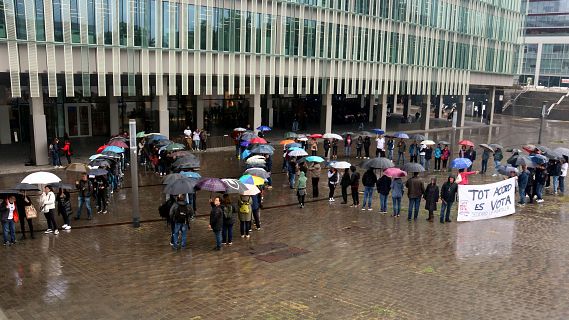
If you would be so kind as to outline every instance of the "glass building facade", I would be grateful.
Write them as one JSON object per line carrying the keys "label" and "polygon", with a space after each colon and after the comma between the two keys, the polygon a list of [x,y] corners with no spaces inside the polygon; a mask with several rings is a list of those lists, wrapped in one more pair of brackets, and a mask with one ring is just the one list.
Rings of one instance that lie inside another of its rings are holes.
{"label": "glass building facade", "polygon": [[525,36],[524,55],[522,65],[522,72],[519,80],[521,84],[535,85],[549,87],[569,87],[569,0],[529,0],[527,4],[527,15],[525,27]]}

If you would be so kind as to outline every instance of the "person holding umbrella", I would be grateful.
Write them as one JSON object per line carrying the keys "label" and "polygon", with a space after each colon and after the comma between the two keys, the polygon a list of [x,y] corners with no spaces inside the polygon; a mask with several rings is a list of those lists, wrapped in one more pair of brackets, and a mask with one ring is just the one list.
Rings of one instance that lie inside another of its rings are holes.
{"label": "person holding umbrella", "polygon": [[232,245],[233,227],[236,220],[236,215],[237,211],[235,207],[231,202],[229,194],[223,194],[223,220],[222,243],[229,246]]}
{"label": "person holding umbrella", "polygon": [[441,162],[442,150],[440,142],[434,150],[434,156],[435,162],[434,167],[434,171],[440,171],[441,167]]}
{"label": "person holding umbrella", "polygon": [[398,217],[400,216],[401,204],[401,200],[403,196],[404,192],[404,188],[402,180],[400,177],[395,177],[391,183],[390,188],[392,191],[393,213],[392,217]]}
{"label": "person holding umbrella", "polygon": [[451,222],[450,216],[451,214],[451,209],[454,202],[455,202],[458,190],[458,186],[455,182],[455,177],[451,175],[448,178],[447,182],[444,183],[441,188],[441,195],[440,197],[442,201],[440,216],[440,223]]}
{"label": "person holding umbrella", "polygon": [[340,183],[341,187],[341,191],[343,202],[340,203],[343,204],[347,204],[347,198],[348,200],[347,194],[347,190],[351,183],[350,176],[349,168],[346,168],[342,176]]}
{"label": "person holding umbrella", "polygon": [[[249,231],[251,228],[252,213],[251,200],[250,196],[242,196],[238,202],[238,211],[239,211],[238,215],[240,222],[240,233],[242,238],[249,238],[250,236]],[[221,236],[220,241],[221,243]]]}
{"label": "person holding umbrella", "polygon": [[335,188],[338,183],[339,179],[337,170],[338,169],[331,167],[327,173],[328,180],[329,194],[329,202],[335,202],[334,195]]}
{"label": "person holding umbrella", "polygon": [[[210,216],[209,227],[213,232],[215,236],[216,245],[217,246],[213,249],[217,251],[221,250],[222,242],[222,238],[223,216],[223,212],[221,206],[221,198],[218,196],[216,196],[213,201],[212,210],[211,208]],[[250,217],[250,212],[249,215]]]}
{"label": "person holding umbrella", "polygon": [[27,218],[24,213],[26,212],[25,208],[29,206],[33,206],[31,199],[27,195],[24,189],[20,194],[16,195],[16,204],[18,212],[23,214],[19,217],[21,230],[22,236],[21,234],[20,240],[26,239],[25,231],[25,224],[27,220],[28,227],[30,231],[30,235],[31,239],[35,239],[34,233],[33,220],[32,218]]}
{"label": "person holding umbrella", "polygon": [[58,210],[58,215],[62,216],[64,223],[61,229],[67,230],[71,229],[69,218],[72,214],[72,210],[70,198],[70,193],[66,190],[60,186],[56,199]]}
{"label": "person holding umbrella", "polygon": [[352,139],[351,134],[347,134],[345,139],[344,142],[344,151],[345,157],[349,158],[351,155],[351,151]]}
{"label": "person holding umbrella", "polygon": [[483,174],[485,174],[487,170],[488,164],[488,159],[489,161],[491,151],[489,149],[485,148],[484,149],[482,156],[481,167],[480,173]]}
{"label": "person holding umbrella", "polygon": [[530,173],[527,169],[527,165],[522,165],[521,167],[521,171],[518,176],[518,184],[519,198],[518,204],[523,205],[521,206],[525,205],[525,203],[526,189],[529,181]]}
{"label": "person holding umbrella", "polygon": [[97,213],[102,214],[106,214],[107,212],[107,203],[108,187],[109,185],[106,179],[101,176],[100,176],[95,179],[95,184],[97,203],[97,209],[98,209]]}
{"label": "person holding umbrella", "polygon": [[[351,192],[352,196],[353,203],[350,207],[356,207],[356,209],[359,205],[359,193],[360,175],[357,171],[355,166],[350,166],[350,170],[352,173],[350,179]],[[371,206],[371,201],[370,204]]]}
{"label": "person holding umbrella", "polygon": [[57,236],[59,233],[55,219],[54,215],[55,211],[55,196],[51,186],[48,185],[44,187],[44,191],[40,197],[40,207],[46,218],[48,226],[48,229],[44,232],[47,234],[53,233]]}
{"label": "person holding umbrella", "polygon": [[442,151],[441,159],[442,161],[442,170],[446,170],[447,168],[448,160],[450,156],[450,151],[448,145],[445,145]]}
{"label": "person holding umbrella", "polygon": [[312,190],[312,194],[313,198],[318,198],[319,194],[319,190],[318,185],[321,173],[321,167],[319,163],[315,162],[314,161],[308,169],[309,172],[311,177]]}
{"label": "person holding umbrella", "polygon": [[380,208],[379,212],[385,214],[387,213],[387,198],[391,189],[391,187],[392,179],[388,176],[384,174],[377,180],[376,185],[376,187],[379,194],[380,200]]}
{"label": "person holding umbrella", "polygon": [[318,144],[316,139],[314,138],[312,138],[310,144],[311,155],[314,156],[318,155],[317,154],[318,148]]}
{"label": "person holding umbrella", "polygon": [[79,220],[81,215],[82,210],[84,205],[86,206],[89,220],[92,218],[92,212],[90,202],[91,198],[91,194],[93,190],[92,182],[88,179],[87,174],[83,173],[80,181],[76,181],[76,187],[78,190],[78,210],[76,215],[75,220]]}
{"label": "person holding umbrella", "polygon": [[389,160],[393,160],[393,153],[395,145],[394,139],[390,137],[387,143],[387,157]]}
{"label": "person holding umbrella", "polygon": [[4,246],[16,244],[15,233],[15,225],[19,220],[19,215],[16,203],[16,197],[13,195],[9,195],[0,205],[0,212],[1,220],[3,228],[3,236]]}
{"label": "person holding umbrella", "polygon": [[369,136],[365,136],[363,144],[365,156],[365,159],[369,159],[370,157],[370,151],[371,139]]}
{"label": "person holding umbrella", "polygon": [[329,154],[330,148],[331,146],[330,141],[329,139],[325,139],[323,143],[324,153],[324,158],[328,159],[328,160],[330,159]]}
{"label": "person holding umbrella", "polygon": [[431,183],[428,184],[422,197],[425,199],[425,209],[428,210],[428,216],[427,221],[432,222],[433,220],[433,212],[437,209],[437,205],[439,198],[439,188],[436,184],[436,177],[431,177]]}
{"label": "person holding umbrella", "polygon": [[503,158],[503,154],[500,148],[497,148],[494,153],[494,160],[495,168],[496,172],[492,175],[494,177],[498,175],[498,174],[497,170],[500,165],[500,163]]}
{"label": "person holding umbrella", "polygon": [[362,155],[362,151],[364,140],[361,135],[357,137],[356,144],[356,158],[363,158]]}
{"label": "person holding umbrella", "polygon": [[545,184],[547,180],[548,173],[544,165],[545,164],[540,164],[536,167],[535,172],[535,192],[537,196],[537,201],[535,202],[540,203],[544,202],[543,197],[543,191]]}
{"label": "person holding umbrella", "polygon": [[338,141],[337,139],[333,139],[332,142],[332,159],[337,159],[338,149]]}
{"label": "person holding umbrella", "polygon": [[398,144],[398,155],[397,164],[398,166],[401,160],[403,166],[405,163],[405,162],[406,142],[402,139],[401,138]]}
{"label": "person holding umbrella", "polygon": [[407,180],[406,185],[408,192],[409,205],[408,212],[408,221],[411,221],[412,219],[417,220],[419,211],[421,198],[425,191],[424,185],[422,181],[418,177],[419,172],[414,172],[413,177]]}

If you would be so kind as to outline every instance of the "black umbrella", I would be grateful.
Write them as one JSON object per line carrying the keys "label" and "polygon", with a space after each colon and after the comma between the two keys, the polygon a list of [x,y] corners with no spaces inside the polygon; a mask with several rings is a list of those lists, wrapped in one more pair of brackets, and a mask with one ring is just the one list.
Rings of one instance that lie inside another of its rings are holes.
{"label": "black umbrella", "polygon": [[360,164],[360,167],[367,169],[371,168],[376,169],[383,169],[390,168],[395,166],[392,161],[386,158],[381,158],[377,157],[379,158],[373,158],[365,161]]}
{"label": "black umbrella", "polygon": [[413,134],[409,136],[409,140],[410,139],[418,141],[422,141],[427,139],[426,138],[424,135],[418,134]]}
{"label": "black umbrella", "polygon": [[76,188],[74,185],[61,182],[57,182],[59,183],[48,184],[51,186],[57,188],[69,190],[72,190]]}
{"label": "black umbrella", "polygon": [[195,193],[195,188],[197,181],[198,180],[187,178],[182,178],[184,179],[179,179],[165,186],[163,193],[173,195],[192,193]]}
{"label": "black umbrella", "polygon": [[92,161],[89,163],[89,166],[93,167],[97,166],[98,167],[110,167],[111,165],[109,161],[107,160],[101,160],[97,159]]}
{"label": "black umbrella", "polygon": [[19,183],[12,189],[16,190],[27,191],[39,191],[39,188],[35,185],[24,183]]}
{"label": "black umbrella", "polygon": [[552,150],[549,150],[549,151],[545,153],[545,155],[548,159],[553,160],[560,160],[563,156],[562,154]]}
{"label": "black umbrella", "polygon": [[0,190],[0,195],[5,197],[8,196],[20,194],[18,190],[10,189],[3,189],[5,190]]}
{"label": "black umbrella", "polygon": [[[535,163],[529,157],[525,155],[519,155],[515,157],[515,161],[514,159],[512,159],[513,165],[518,166],[525,165],[528,167],[535,167]],[[510,164],[512,164],[511,161]]]}
{"label": "black umbrella", "polygon": [[414,173],[423,172],[425,171],[424,167],[420,164],[416,163],[406,163],[402,168],[402,170],[407,172],[410,173]]}
{"label": "black umbrella", "polygon": [[155,142],[155,145],[161,147],[166,146],[175,142],[171,141],[172,140],[159,140]]}
{"label": "black umbrella", "polygon": [[90,176],[104,176],[108,174],[108,171],[103,169],[90,169],[87,174]]}
{"label": "black umbrella", "polygon": [[109,157],[116,158],[120,158],[120,155],[117,153],[110,151],[103,151],[101,154],[105,155]]}
{"label": "black umbrella", "polygon": [[177,180],[185,178],[182,174],[176,173],[171,173],[173,174],[169,174],[163,179],[162,184],[166,185],[171,183]]}
{"label": "black umbrella", "polygon": [[192,157],[185,157],[179,158],[175,161],[173,162],[172,166],[176,167],[181,166],[187,164],[197,164],[197,168],[198,167],[200,166],[200,162],[199,159],[194,156]]}
{"label": "black umbrella", "polygon": [[264,144],[260,144],[262,145],[257,145],[257,146],[251,149],[251,153],[256,154],[267,154],[272,155],[274,152],[274,147],[270,146],[272,145]]}
{"label": "black umbrella", "polygon": [[243,183],[237,179],[221,179],[221,181],[225,184],[226,188],[225,192],[231,194],[235,194],[242,193],[248,190],[244,183]]}

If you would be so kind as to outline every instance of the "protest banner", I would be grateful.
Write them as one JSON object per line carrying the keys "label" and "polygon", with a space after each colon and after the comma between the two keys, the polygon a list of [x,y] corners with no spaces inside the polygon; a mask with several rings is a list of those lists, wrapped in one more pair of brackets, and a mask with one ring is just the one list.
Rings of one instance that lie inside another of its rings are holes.
{"label": "protest banner", "polygon": [[495,218],[504,216],[515,213],[515,189],[516,179],[511,178],[506,180],[490,184],[482,185],[459,185],[458,188],[459,199],[458,204],[458,214],[457,221],[471,221]]}

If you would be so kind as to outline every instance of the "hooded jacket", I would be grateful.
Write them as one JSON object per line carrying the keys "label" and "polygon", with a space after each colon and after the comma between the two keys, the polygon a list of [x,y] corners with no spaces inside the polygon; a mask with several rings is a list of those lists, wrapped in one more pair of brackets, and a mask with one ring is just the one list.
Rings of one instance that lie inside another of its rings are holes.
{"label": "hooded jacket", "polygon": [[389,177],[385,175],[383,175],[379,180],[378,178],[376,185],[378,193],[382,194],[383,195],[388,195],[391,189],[391,187],[392,179]]}
{"label": "hooded jacket", "polygon": [[[458,184],[454,181],[455,177],[451,174],[448,178],[447,182],[444,183],[441,188],[441,199],[447,203],[451,203],[455,201],[458,189]],[[453,180],[452,184],[450,181],[451,177]]]}
{"label": "hooded jacket", "polygon": [[369,169],[364,174],[362,178],[362,183],[364,186],[365,187],[374,187],[377,181],[377,178],[373,170]]}

